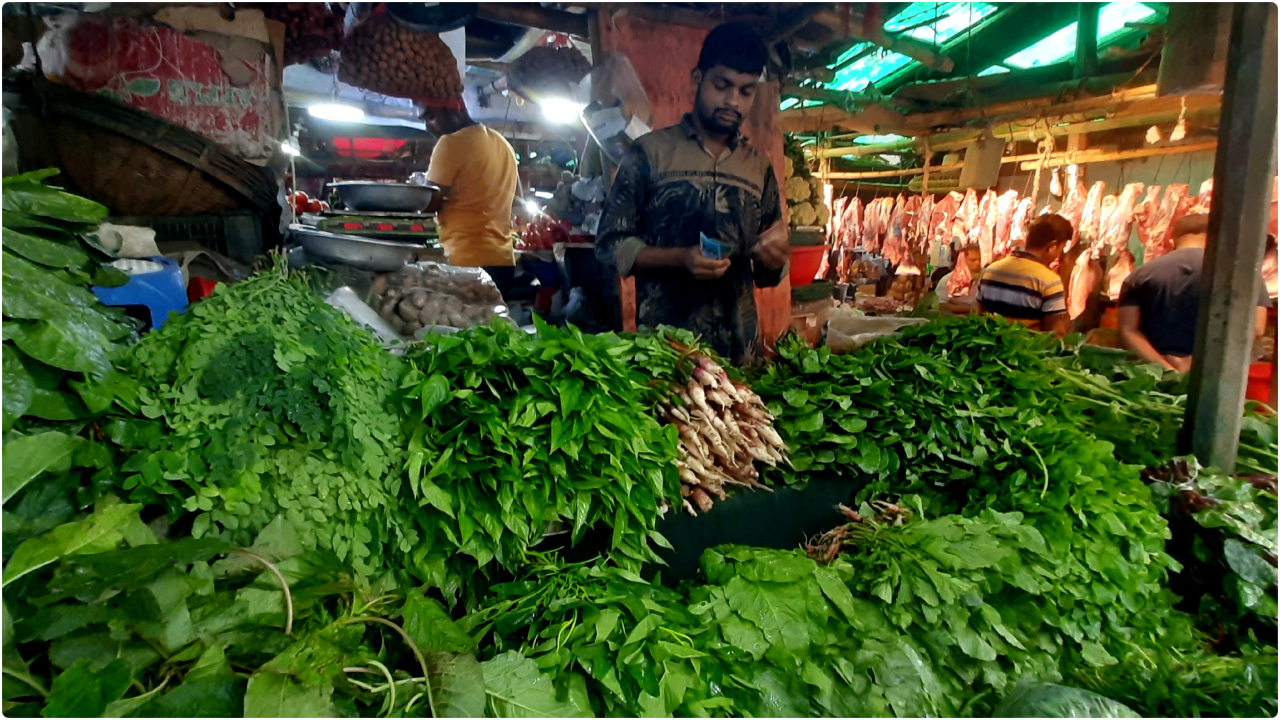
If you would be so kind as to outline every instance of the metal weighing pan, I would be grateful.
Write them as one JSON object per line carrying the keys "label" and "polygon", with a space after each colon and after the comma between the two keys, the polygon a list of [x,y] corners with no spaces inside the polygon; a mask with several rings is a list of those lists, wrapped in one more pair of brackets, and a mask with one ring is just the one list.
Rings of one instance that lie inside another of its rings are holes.
{"label": "metal weighing pan", "polygon": [[366,181],[344,181],[330,184],[337,192],[341,201],[348,209],[358,211],[407,212],[422,212],[431,201],[437,188],[430,186],[417,185],[405,183],[385,183]]}
{"label": "metal weighing pan", "polygon": [[343,263],[366,270],[378,272],[392,271],[412,261],[416,253],[425,249],[423,245],[330,233],[300,224],[292,224],[289,233],[300,243],[307,254],[319,259]]}

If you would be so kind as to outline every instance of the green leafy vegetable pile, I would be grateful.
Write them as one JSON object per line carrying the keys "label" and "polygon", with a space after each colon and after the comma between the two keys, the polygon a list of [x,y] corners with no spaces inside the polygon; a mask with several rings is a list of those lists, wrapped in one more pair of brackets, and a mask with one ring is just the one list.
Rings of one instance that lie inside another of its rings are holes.
{"label": "green leafy vegetable pile", "polygon": [[[988,714],[1021,683],[1055,682],[1090,689],[1147,714],[1275,714],[1275,478],[1240,480],[1180,465],[1144,484],[1134,463],[1169,459],[1182,401],[1176,386],[1143,367],[1121,365],[990,318],[937,321],[843,357],[784,342],[782,358],[756,382],[791,449],[795,471],[770,471],[776,481],[804,481],[806,473],[844,474],[862,480],[858,510],[802,552],[723,546],[703,554],[701,581],[669,589],[636,574],[664,543],[657,521],[680,497],[676,429],[660,420],[670,384],[689,382],[691,335],[669,330],[642,336],[590,335],[538,325],[536,336],[497,324],[437,338],[400,359],[313,294],[305,278],[279,267],[217,292],[136,343],[123,313],[103,307],[86,287],[119,282],[91,233],[106,209],[43,184],[46,171],[4,180],[3,710],[7,716],[171,717],[176,716],[928,716]],[[1241,456],[1250,472],[1275,471],[1275,419],[1249,415]],[[579,548],[599,528],[601,556],[578,564],[533,549],[558,525]],[[1173,580],[1206,637],[1174,606],[1168,576]],[[1177,531],[1167,556],[1165,512]],[[1194,576],[1196,594],[1176,583]]]}
{"label": "green leafy vegetable pile", "polygon": [[1175,566],[1163,549],[1168,532],[1135,468],[1117,463],[1111,446],[1084,431],[1062,402],[1068,390],[1060,385],[1050,358],[1053,340],[993,317],[934,322],[906,330],[898,340],[879,342],[854,354],[839,356],[792,345],[781,350],[785,360],[773,366],[757,383],[793,453],[793,463],[830,472],[855,474],[867,479],[859,498],[919,496],[926,517],[960,514],[972,517],[987,509],[1022,513],[1043,538],[1053,572],[1039,605],[1041,614],[1056,606],[1068,611],[1055,625],[1077,641],[1064,648],[1068,666],[1115,663],[1139,638],[1146,643],[1167,643],[1184,630],[1171,616],[1172,600],[1163,585],[1167,571]]}
{"label": "green leafy vegetable pile", "polygon": [[649,543],[665,544],[655,526],[668,501],[679,499],[675,428],[659,423],[652,413],[653,395],[622,360],[637,353],[629,342],[613,335],[585,335],[573,328],[560,330],[539,324],[537,336],[499,323],[433,339],[430,348],[409,358],[414,369],[404,381],[408,399],[403,413],[415,423],[408,441],[408,484],[422,537],[410,556],[415,571],[453,596],[460,588],[460,581],[493,562],[510,565],[556,521],[571,527],[571,542],[576,544],[592,526],[603,522],[613,529],[607,551],[619,565],[633,569],[656,558]]}
{"label": "green leafy vegetable pile", "polygon": [[214,536],[243,545],[279,514],[290,519],[306,546],[327,548],[365,575],[386,568],[389,554],[409,552],[421,539],[396,500],[402,481],[403,437],[399,415],[386,410],[404,372],[404,365],[346,317],[309,292],[303,279],[277,268],[231,286],[219,286],[213,295],[147,336],[133,348],[123,367],[140,383],[141,415],[154,420],[121,420],[125,433],[137,439],[138,451],[123,467],[131,501],[165,504],[171,520],[189,520],[194,537]]}
{"label": "green leafy vegetable pile", "polygon": [[107,215],[107,207],[44,184],[57,170],[45,170],[3,179],[3,393],[3,429],[7,432],[20,417],[51,421],[67,421],[85,418],[107,409],[119,392],[129,392],[113,369],[112,361],[134,329],[122,310],[104,307],[88,287],[92,285],[113,287],[127,279],[120,272],[102,264],[109,258],[86,238]]}
{"label": "green leafy vegetable pile", "polygon": [[714,693],[713,686],[727,682],[727,668],[705,652],[705,635],[713,630],[693,617],[681,594],[646,582],[625,570],[596,563],[566,564],[552,556],[532,554],[518,581],[494,585],[483,605],[459,623],[479,641],[483,655],[517,651],[534,660],[541,669],[550,674],[560,696],[578,698],[577,704],[598,716],[731,716],[732,701]]}
{"label": "green leafy vegetable pile", "polygon": [[1274,648],[1277,640],[1276,563],[1278,547],[1276,475],[1265,475],[1235,478],[1199,466],[1194,458],[1186,458],[1144,471],[1174,533],[1169,549],[1183,567],[1172,579],[1172,588],[1182,598],[1181,606],[1196,615],[1200,625],[1222,650],[1256,650],[1259,643]]}

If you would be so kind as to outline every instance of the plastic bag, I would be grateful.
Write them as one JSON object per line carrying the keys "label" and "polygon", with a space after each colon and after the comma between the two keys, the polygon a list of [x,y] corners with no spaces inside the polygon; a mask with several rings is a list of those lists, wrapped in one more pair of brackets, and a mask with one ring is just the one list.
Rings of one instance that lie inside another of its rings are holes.
{"label": "plastic bag", "polygon": [[993,712],[993,717],[1065,718],[1136,718],[1141,717],[1125,705],[1089,691],[1053,684],[1021,685],[1011,692]]}
{"label": "plastic bag", "polygon": [[508,311],[497,288],[487,273],[479,268],[458,267],[431,262],[419,262],[380,276],[374,285],[372,306],[377,309],[377,314],[402,336],[412,336],[425,327],[438,326],[462,328],[489,323],[494,317],[505,317]]}
{"label": "plastic bag", "polygon": [[615,162],[619,162],[633,140],[650,131],[653,123],[652,110],[648,97],[629,58],[623,53],[613,53],[595,67],[579,87],[577,99],[585,104],[582,114],[584,125],[605,154]]}
{"label": "plastic bag", "polygon": [[851,352],[878,338],[896,335],[902,328],[927,322],[926,318],[870,317],[841,315],[829,318],[827,330],[827,346],[836,354]]}

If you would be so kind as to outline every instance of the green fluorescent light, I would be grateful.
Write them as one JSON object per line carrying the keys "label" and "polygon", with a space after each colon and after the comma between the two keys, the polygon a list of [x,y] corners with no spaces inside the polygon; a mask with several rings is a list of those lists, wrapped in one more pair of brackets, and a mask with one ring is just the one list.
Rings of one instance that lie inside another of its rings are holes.
{"label": "green fluorescent light", "polygon": [[[1077,23],[1074,22],[1035,44],[1007,58],[1003,64],[1023,68],[1038,67],[1066,60],[1074,54],[1076,45]],[[1100,10],[1098,24],[1098,44],[1100,50],[1111,36],[1125,29],[1125,23],[1141,21],[1155,14],[1155,9],[1134,0],[1109,3]]]}
{"label": "green fluorescent light", "polygon": [[999,65],[995,65],[977,74],[980,77],[1006,73],[1010,72],[1009,68]]}
{"label": "green fluorescent light", "polygon": [[[914,2],[885,23],[884,30],[890,33],[902,32],[911,37],[940,46],[960,37],[962,33],[998,11],[997,5],[980,2]],[[845,52],[829,68],[840,68],[827,88],[845,91],[861,91],[874,82],[884,79],[914,63],[912,59],[897,53],[883,51],[868,43],[857,43]],[[853,58],[866,54],[851,64],[841,67]]]}
{"label": "green fluorescent light", "polygon": [[909,139],[905,136],[893,134],[888,134],[884,135],[865,135],[857,137],[852,142],[856,144],[869,145],[887,144]]}
{"label": "green fluorescent light", "polygon": [[783,100],[779,107],[779,110],[784,111],[792,107],[799,105],[799,100],[796,98],[789,98],[784,100]]}
{"label": "green fluorescent light", "polygon": [[862,90],[872,83],[885,77],[913,61],[904,55],[892,52],[877,52],[863,58],[836,73],[834,80],[829,86],[837,90],[858,91]]}
{"label": "green fluorescent light", "polygon": [[944,44],[997,11],[997,6],[981,2],[914,2],[883,25],[887,32],[899,32],[906,28],[912,28],[905,33],[917,39],[937,45]]}

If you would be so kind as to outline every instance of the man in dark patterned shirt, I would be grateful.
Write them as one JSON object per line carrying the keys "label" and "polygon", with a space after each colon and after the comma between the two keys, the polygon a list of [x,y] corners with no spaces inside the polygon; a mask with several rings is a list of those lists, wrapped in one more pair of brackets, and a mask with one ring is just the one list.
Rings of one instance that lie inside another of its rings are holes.
{"label": "man in dark patterned shirt", "polygon": [[[778,285],[789,254],[786,228],[782,220],[778,183],[768,159],[748,145],[737,131],[753,105],[767,55],[763,41],[747,26],[736,24],[718,26],[706,37],[697,68],[690,73],[697,90],[695,108],[678,125],[656,131],[638,139],[621,163],[599,225],[595,249],[601,261],[616,268],[620,276],[635,276],[638,324],[652,327],[662,324],[688,328],[723,355],[738,362],[756,362],[763,358],[753,288]],[[700,245],[701,234],[726,245],[727,253],[722,260],[706,256]]]}

